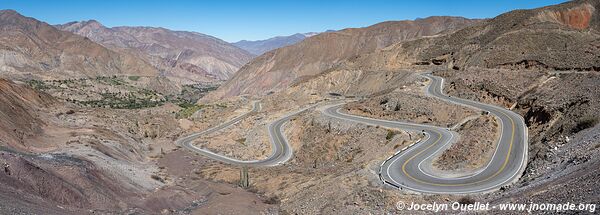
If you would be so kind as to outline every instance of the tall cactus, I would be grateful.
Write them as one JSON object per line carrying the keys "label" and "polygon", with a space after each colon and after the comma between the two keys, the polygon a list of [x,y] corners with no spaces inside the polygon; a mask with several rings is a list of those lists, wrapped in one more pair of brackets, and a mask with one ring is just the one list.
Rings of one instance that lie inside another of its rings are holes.
{"label": "tall cactus", "polygon": [[240,177],[239,186],[243,188],[248,188],[249,186],[248,168],[245,165],[240,171]]}

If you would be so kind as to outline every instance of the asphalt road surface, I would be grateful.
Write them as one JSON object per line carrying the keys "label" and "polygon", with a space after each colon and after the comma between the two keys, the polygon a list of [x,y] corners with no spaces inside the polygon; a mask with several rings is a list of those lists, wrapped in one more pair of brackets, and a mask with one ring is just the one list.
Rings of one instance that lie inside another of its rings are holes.
{"label": "asphalt road surface", "polygon": [[195,140],[200,137],[226,128],[239,122],[247,117],[254,112],[258,112],[261,108],[261,102],[254,102],[252,111],[236,117],[233,119],[219,125],[200,132],[189,135],[176,141],[177,144],[187,149],[202,155],[222,162],[238,165],[257,166],[274,166],[282,164],[289,160],[292,156],[293,152],[287,141],[282,129],[285,123],[289,121],[292,117],[313,107],[311,106],[289,114],[284,116],[269,124],[268,128],[270,140],[273,149],[271,155],[262,160],[251,160],[247,161],[230,158],[196,146],[191,143]]}
{"label": "asphalt road surface", "polygon": [[380,179],[386,184],[402,189],[425,193],[441,193],[456,194],[490,192],[496,190],[517,180],[524,170],[527,162],[527,128],[521,116],[507,109],[474,101],[448,96],[442,92],[443,78],[427,74],[422,75],[431,80],[426,90],[427,94],[445,101],[474,108],[488,113],[496,117],[500,123],[501,135],[493,156],[487,165],[482,169],[467,175],[449,176],[438,174],[431,170],[431,165],[433,158],[441,153],[451,145],[456,140],[457,134],[447,128],[403,122],[383,120],[351,115],[340,111],[343,104],[332,105],[324,109],[324,114],[340,119],[385,127],[418,132],[424,132],[425,138],[413,145],[403,149],[384,161],[381,165],[379,173]]}

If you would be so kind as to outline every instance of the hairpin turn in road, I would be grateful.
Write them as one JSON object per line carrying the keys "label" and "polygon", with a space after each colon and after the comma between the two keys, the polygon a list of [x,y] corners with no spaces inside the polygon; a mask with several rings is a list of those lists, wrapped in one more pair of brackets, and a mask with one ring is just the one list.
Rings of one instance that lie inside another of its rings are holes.
{"label": "hairpin turn in road", "polygon": [[435,126],[384,120],[351,115],[340,111],[343,104],[333,105],[325,109],[324,113],[329,116],[340,119],[391,128],[425,133],[426,138],[403,151],[398,152],[382,163],[379,174],[381,179],[385,183],[396,187],[424,193],[440,193],[457,194],[487,192],[496,190],[517,180],[524,170],[527,163],[527,152],[528,148],[527,135],[527,128],[521,116],[507,109],[474,101],[448,96],[442,92],[443,78],[427,74],[423,74],[430,82],[426,89],[427,94],[445,101],[485,111],[495,116],[500,123],[501,135],[498,141],[494,155],[484,168],[470,175],[455,177],[445,177],[430,170],[432,159],[449,146],[454,140],[456,134],[448,129]]}

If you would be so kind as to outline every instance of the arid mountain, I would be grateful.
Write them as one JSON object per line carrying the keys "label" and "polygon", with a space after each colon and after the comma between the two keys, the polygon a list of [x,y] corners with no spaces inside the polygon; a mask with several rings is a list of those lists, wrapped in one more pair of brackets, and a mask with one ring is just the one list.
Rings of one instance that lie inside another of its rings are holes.
{"label": "arid mountain", "polygon": [[[472,196],[476,199],[497,202],[552,202],[565,201],[598,202],[598,170],[593,167],[600,163],[598,156],[600,152],[600,114],[599,89],[600,72],[600,31],[599,1],[580,0],[531,10],[515,10],[449,34],[400,42],[374,52],[350,59],[342,67],[314,77],[273,96],[281,97],[291,91],[293,96],[288,98],[297,99],[301,93],[305,94],[328,92],[338,92],[345,95],[363,95],[373,104],[363,109],[373,117],[397,120],[414,119],[409,116],[398,117],[389,115],[397,114],[415,102],[402,103],[397,110],[386,111],[389,101],[396,100],[400,102],[410,101],[404,86],[392,76],[403,69],[412,68],[408,71],[432,71],[446,79],[445,91],[451,96],[476,100],[508,108],[522,116],[528,127],[529,142],[528,165],[520,180],[508,188],[492,193]],[[371,86],[381,86],[389,83],[397,83],[388,91],[378,89],[365,92],[356,90]],[[374,77],[359,73],[380,73],[387,70],[390,74],[381,75],[376,81],[361,81],[361,77]],[[417,113],[425,107],[440,108],[428,101],[428,105],[416,106],[409,113]],[[429,118],[440,114],[428,113],[423,115]],[[474,154],[466,154],[470,159],[475,158]],[[463,153],[470,148],[462,146]]]}
{"label": "arid mountain", "polygon": [[[199,50],[218,49],[217,54],[232,58],[226,48],[217,39],[195,33],[171,31],[159,28],[129,27],[108,28],[94,21],[60,25],[63,31],[10,11],[0,11],[0,166],[0,214],[399,214],[411,212],[397,210],[398,202],[426,203],[478,202],[496,205],[503,203],[598,203],[600,199],[598,187],[600,156],[600,21],[598,0],[578,0],[538,9],[513,11],[488,20],[472,20],[454,17],[434,17],[412,21],[384,22],[373,26],[319,34],[292,45],[269,51],[247,64],[209,98],[194,104],[200,94],[212,91],[216,85],[173,87],[163,76],[180,81],[220,81],[219,76],[208,69],[227,64],[214,57],[205,57]],[[455,195],[447,194],[420,194],[385,185],[378,176],[382,161],[426,138],[422,133],[336,119],[322,112],[325,106],[338,99],[347,102],[340,111],[366,117],[447,127],[459,134],[451,145],[436,158],[436,168],[453,175],[472,172],[487,164],[503,128],[498,120],[485,112],[433,98],[423,90],[429,81],[415,73],[427,71],[444,78],[444,91],[447,95],[481,102],[508,109],[523,117],[527,127],[527,165],[519,179],[492,192]],[[174,143],[191,134],[201,136],[190,143],[225,156],[246,160],[262,159],[274,151],[269,124],[293,112],[316,105],[291,117],[281,131],[294,153],[284,165],[270,167],[243,167],[214,160]],[[235,118],[242,120],[219,131],[208,134],[202,132]],[[13,81],[1,78],[71,78],[67,80],[43,80]],[[531,213],[595,213],[591,211],[560,211],[549,210]],[[260,110],[250,112],[254,99],[260,100]],[[205,49],[194,46],[201,38],[207,40]],[[489,213],[514,214],[519,212],[494,210]]]}
{"label": "arid mountain", "polygon": [[12,10],[1,10],[0,15],[0,74],[5,77],[16,78],[64,78],[119,75],[157,76],[158,72],[155,68],[143,61],[131,55],[114,52],[84,37],[67,32],[61,31],[43,22],[23,16]]}
{"label": "arid mountain", "polygon": [[[316,35],[320,33],[314,32],[307,33],[297,33],[292,35],[286,36],[279,36],[263,40],[252,41],[244,40],[239,41],[232,44],[247,51],[253,54],[258,56],[263,54],[266,52],[286,46],[292,45],[297,43],[309,37]],[[331,32],[334,30],[329,30],[325,32]]]}
{"label": "arid mountain", "polygon": [[[172,141],[181,131],[172,111],[180,109],[175,105],[144,109],[128,110],[81,107],[58,99],[24,85],[0,77],[0,214],[125,214],[129,213],[150,214],[161,214],[172,209],[172,214],[197,210],[221,212],[221,205],[227,205],[229,210],[248,212],[251,204],[251,214],[257,214],[274,206],[263,203],[257,195],[223,183],[212,182],[202,179],[185,177],[196,170],[189,165],[203,158],[176,148]],[[167,163],[170,171],[179,169],[177,173],[166,173],[164,164],[159,164],[158,159]],[[164,152],[180,152],[162,160]]]}
{"label": "arid mountain", "polygon": [[57,28],[84,36],[107,47],[115,50],[129,52],[147,61],[160,70],[162,74],[175,80],[179,80],[183,82],[203,82],[222,81],[227,79],[254,56],[253,55],[224,41],[214,37],[194,32],[174,31],[162,28],[146,27],[120,27],[108,28],[96,21],[72,22],[57,26]]}
{"label": "arid mountain", "polygon": [[[86,158],[70,154],[63,141],[63,129],[73,132],[71,137],[80,137],[82,129],[63,127],[57,124],[52,112],[63,108],[60,102],[48,95],[4,79],[0,79],[0,101],[4,104],[0,106],[0,118],[3,123],[0,124],[0,162],[5,165],[0,173],[0,199],[4,202],[12,202],[2,204],[1,213],[13,214],[20,210],[24,210],[28,213],[54,213],[59,214],[64,207],[56,208],[48,205],[65,205],[77,207],[89,207],[93,205],[109,205],[116,208],[119,200],[105,200],[120,196],[135,195],[134,189],[130,187],[126,183],[120,184],[119,180]],[[43,212],[45,207],[49,212]]]}
{"label": "arid mountain", "polygon": [[0,79],[0,104],[0,119],[2,122],[0,125],[0,145],[7,145],[16,148],[20,148],[24,146],[20,144],[24,141],[24,138],[30,137],[41,131],[41,126],[45,124],[38,118],[35,112],[36,108],[46,106],[56,101],[48,95],[40,93],[26,87],[17,85],[10,81],[4,79]]}
{"label": "arid mountain", "polygon": [[516,69],[529,69],[536,68],[558,70],[600,71],[600,33],[600,16],[596,15],[600,6],[599,1],[573,1],[562,4],[530,10],[516,10],[463,29],[455,33],[433,38],[424,38],[414,41],[398,43],[386,49],[357,61],[359,65],[387,66],[392,68],[404,65],[438,65],[445,64],[448,68],[461,69],[472,67]]}
{"label": "arid mountain", "polygon": [[240,69],[237,74],[215,92],[209,98],[220,98],[245,94],[258,95],[285,88],[299,79],[319,74],[345,60],[372,52],[398,42],[409,40],[424,36],[432,36],[444,32],[450,32],[478,22],[480,20],[473,20],[457,17],[432,17],[413,21],[395,21],[385,22],[364,28],[354,28],[316,35],[296,44],[268,52],[256,58]]}

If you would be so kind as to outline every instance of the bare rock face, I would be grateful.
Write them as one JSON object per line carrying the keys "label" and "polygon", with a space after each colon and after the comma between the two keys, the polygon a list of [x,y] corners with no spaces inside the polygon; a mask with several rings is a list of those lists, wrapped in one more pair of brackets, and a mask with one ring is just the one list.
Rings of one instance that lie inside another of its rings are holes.
{"label": "bare rock face", "polygon": [[23,16],[12,10],[1,10],[0,15],[0,75],[12,78],[65,78],[116,75],[131,75],[154,76],[158,75],[158,71],[150,65],[132,55],[114,52],[86,38],[67,32],[61,31],[43,22]]}
{"label": "bare rock face", "polygon": [[214,37],[194,32],[174,31],[162,28],[146,27],[120,27],[108,28],[93,19],[89,21],[73,22],[55,26],[60,29],[84,36],[113,50],[131,53],[149,62],[163,73],[167,77],[184,82],[209,82],[226,80],[244,64],[251,59],[253,55],[226,42]]}
{"label": "bare rock face", "polygon": [[259,95],[271,91],[275,91],[285,88],[300,78],[317,75],[345,60],[383,48],[397,42],[409,40],[424,36],[430,36],[445,32],[450,32],[472,24],[479,21],[456,17],[431,17],[412,21],[401,21],[385,22],[364,28],[356,28],[346,29],[334,32],[324,33],[308,38],[299,43],[268,52],[256,58],[243,67],[227,82],[218,90],[207,98],[212,99],[234,96],[244,94]]}
{"label": "bare rock face", "polygon": [[583,30],[588,28],[590,24],[592,16],[595,10],[593,6],[589,4],[582,4],[572,8],[560,10],[556,10],[546,11],[541,13],[536,17],[541,21],[546,21],[558,23],[569,27],[574,29]]}

